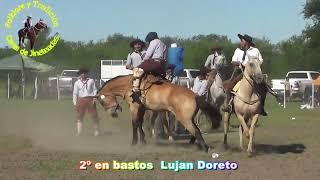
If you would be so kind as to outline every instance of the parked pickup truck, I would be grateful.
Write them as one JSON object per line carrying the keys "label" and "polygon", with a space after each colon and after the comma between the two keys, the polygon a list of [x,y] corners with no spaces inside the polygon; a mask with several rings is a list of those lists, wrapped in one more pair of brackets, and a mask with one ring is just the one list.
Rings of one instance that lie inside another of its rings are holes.
{"label": "parked pickup truck", "polygon": [[[315,80],[320,74],[319,72],[315,71],[289,71],[286,76],[287,81],[289,82],[286,87],[286,89],[290,94],[291,97],[298,97],[302,99],[304,98],[304,93],[307,88],[312,85],[312,80]],[[274,79],[272,80],[271,81],[271,85],[272,89],[278,93],[283,93],[284,91],[284,85],[285,79]]]}
{"label": "parked pickup truck", "polygon": [[[72,92],[75,81],[77,81],[78,77],[78,73],[77,75],[78,70],[63,70],[60,76],[59,75],[59,87],[61,91]],[[57,79],[58,77],[49,77],[49,85],[50,89],[52,88],[56,88],[57,86]]]}

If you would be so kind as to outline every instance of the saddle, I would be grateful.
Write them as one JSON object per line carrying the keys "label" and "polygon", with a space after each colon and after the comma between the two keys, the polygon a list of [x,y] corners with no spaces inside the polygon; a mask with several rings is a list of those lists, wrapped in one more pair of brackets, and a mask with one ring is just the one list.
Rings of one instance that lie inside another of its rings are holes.
{"label": "saddle", "polygon": [[135,100],[132,102],[137,102],[141,104],[144,104],[146,99],[146,96],[149,90],[154,84],[159,85],[164,84],[162,83],[167,82],[169,81],[160,76],[157,76],[153,74],[144,74],[141,79],[140,87],[141,93],[140,97],[131,97]]}

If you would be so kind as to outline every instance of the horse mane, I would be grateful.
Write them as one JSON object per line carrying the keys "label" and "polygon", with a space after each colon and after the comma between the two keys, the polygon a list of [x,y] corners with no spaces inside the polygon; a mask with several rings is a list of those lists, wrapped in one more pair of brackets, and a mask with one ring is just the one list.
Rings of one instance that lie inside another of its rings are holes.
{"label": "horse mane", "polygon": [[104,83],[97,92],[97,95],[104,87],[105,86],[109,83],[119,78],[124,77],[129,75],[120,75],[118,76],[117,76],[105,82]]}

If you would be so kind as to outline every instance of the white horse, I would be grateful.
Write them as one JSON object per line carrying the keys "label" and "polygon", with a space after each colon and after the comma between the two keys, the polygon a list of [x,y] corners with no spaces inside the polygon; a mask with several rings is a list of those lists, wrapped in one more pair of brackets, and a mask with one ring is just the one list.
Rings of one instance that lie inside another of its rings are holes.
{"label": "white horse", "polygon": [[[243,135],[250,139],[248,144],[247,152],[250,157],[254,151],[253,146],[253,140],[255,132],[255,127],[261,112],[261,100],[258,94],[257,90],[257,86],[264,81],[263,75],[261,71],[260,65],[256,59],[252,57],[249,57],[249,60],[245,66],[244,74],[242,80],[235,86],[233,94],[234,94],[234,102],[233,100],[235,114],[240,122],[239,129],[240,143],[240,147],[242,150],[244,149],[243,144]],[[225,113],[224,126],[224,145],[228,146],[227,145],[227,136],[229,125],[230,113]]]}

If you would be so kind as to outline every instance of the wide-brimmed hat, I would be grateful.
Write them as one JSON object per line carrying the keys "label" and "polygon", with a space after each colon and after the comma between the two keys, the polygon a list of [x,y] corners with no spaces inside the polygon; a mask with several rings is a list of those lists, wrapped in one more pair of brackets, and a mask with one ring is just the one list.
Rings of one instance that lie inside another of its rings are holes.
{"label": "wide-brimmed hat", "polygon": [[77,73],[79,75],[83,74],[87,74],[89,71],[87,68],[83,67],[82,68],[81,67]]}
{"label": "wide-brimmed hat", "polygon": [[199,75],[206,76],[208,72],[209,74],[210,70],[209,69],[205,67],[201,67],[200,70]]}
{"label": "wide-brimmed hat", "polygon": [[243,35],[239,34],[238,35],[239,39],[242,39],[249,43],[251,46],[255,46],[255,44],[251,41],[253,41],[252,37],[246,34]]}
{"label": "wide-brimmed hat", "polygon": [[212,51],[222,51],[223,48],[217,45],[215,45],[210,48]]}
{"label": "wide-brimmed hat", "polygon": [[27,16],[27,18],[33,18],[31,16]]}
{"label": "wide-brimmed hat", "polygon": [[129,44],[131,48],[133,48],[135,44],[140,44],[142,47],[143,49],[145,47],[145,43],[141,40],[140,39],[136,39],[131,42],[129,43],[131,44]]}

